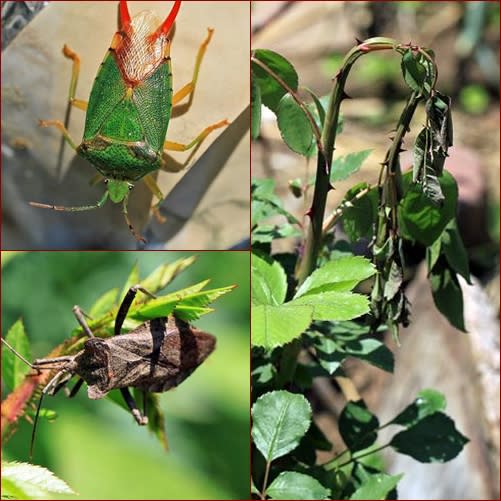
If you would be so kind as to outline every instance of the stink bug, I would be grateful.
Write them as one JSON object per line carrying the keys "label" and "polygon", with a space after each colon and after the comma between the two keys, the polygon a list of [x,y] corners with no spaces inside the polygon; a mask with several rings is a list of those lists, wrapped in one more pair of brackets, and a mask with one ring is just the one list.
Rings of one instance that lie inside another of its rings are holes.
{"label": "stink bug", "polygon": [[41,120],[40,125],[45,127],[53,126],[60,130],[67,143],[82,157],[90,162],[104,179],[107,188],[101,199],[93,205],[70,207],[31,202],[32,206],[59,211],[85,211],[102,207],[108,198],[117,203],[122,203],[122,211],[126,222],[135,239],[144,241],[131,224],[127,211],[128,196],[134,182],[142,179],[159,201],[152,209],[159,219],[158,208],[164,197],[151,173],[160,169],[170,172],[177,172],[180,166],[170,166],[163,150],[185,151],[197,146],[206,138],[209,133],[228,124],[228,120],[222,120],[207,127],[192,141],[185,145],[165,140],[173,105],[188,97],[192,97],[197,81],[200,65],[213,33],[210,29],[197,54],[192,81],[173,94],[169,35],[181,5],[181,1],[177,0],[165,20],[161,23],[152,12],[144,11],[131,18],[126,1],[121,0],[119,9],[120,27],[113,37],[110,47],[101,65],[94,82],[88,102],[75,98],[81,58],[65,44],[63,54],[74,62],[69,93],[69,105],[86,111],[85,129],[82,142],[78,145],[71,137],[64,123],[58,120]]}
{"label": "stink bug", "polygon": [[138,424],[143,425],[148,423],[146,408],[146,394],[143,400],[143,411],[139,410],[136,402],[128,388],[137,388],[145,392],[164,392],[177,386],[195,371],[215,349],[216,339],[213,335],[199,330],[174,316],[157,318],[145,322],[126,334],[121,334],[122,326],[138,290],[154,298],[152,294],[138,284],[129,289],[120,306],[115,320],[114,337],[106,338],[95,337],[88,325],[81,309],[77,305],[73,309],[76,319],[88,337],[82,350],[73,355],[42,359],[37,359],[32,364],[19,354],[2,338],[2,342],[22,360],[39,373],[43,370],[56,371],[43,390],[38,405],[33,426],[30,450],[31,458],[37,423],[43,398],[46,394],[54,395],[66,385],[75,374],[80,378],[69,393],[70,398],[76,395],[85,380],[88,386],[88,398],[93,399],[101,399],[112,389],[120,389],[126,404]]}

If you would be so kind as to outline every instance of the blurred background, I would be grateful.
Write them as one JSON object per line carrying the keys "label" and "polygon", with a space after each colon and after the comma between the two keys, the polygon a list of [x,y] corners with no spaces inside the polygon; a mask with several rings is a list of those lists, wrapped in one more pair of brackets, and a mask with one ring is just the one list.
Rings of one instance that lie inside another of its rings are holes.
{"label": "blurred background", "polygon": [[[117,27],[118,1],[81,2],[57,1],[53,2],[2,2],[2,35],[9,38],[9,44],[2,47],[2,248],[10,250],[57,249],[79,250],[136,249],[137,244],[125,224],[120,205],[108,202],[102,209],[78,213],[59,212],[30,207],[28,201],[70,206],[95,204],[101,197],[105,188],[102,182],[92,186],[90,182],[97,171],[62,142],[61,135],[55,128],[43,129],[38,127],[38,119],[56,119],[64,121],[71,74],[71,62],[62,55],[64,43],[80,55],[81,68],[76,97],[87,101],[95,77]],[[175,92],[191,80],[197,52],[210,26],[215,30],[201,67],[192,105],[188,108],[183,101],[174,111],[168,130],[168,140],[188,144],[207,126],[226,118],[232,125],[213,132],[203,143],[190,162],[190,168],[178,173],[159,172],[157,181],[164,195],[169,195],[163,206],[168,220],[162,225],[150,218],[151,193],[142,182],[137,182],[129,200],[129,214],[134,225],[156,248],[183,249],[228,249],[249,235],[249,68],[248,59],[250,40],[248,35],[250,7],[247,1],[218,2],[191,1],[182,3],[172,35],[173,88]],[[129,3],[131,17],[144,10],[150,10],[161,20],[165,19],[174,2],[137,1]],[[73,107],[68,129],[77,144],[82,140],[86,113]],[[169,161],[183,163],[190,153],[169,153]],[[33,11],[43,5],[43,9],[32,18]]]}
{"label": "blurred background", "polygon": [[[454,174],[459,186],[458,218],[461,233],[468,251],[474,282],[472,286],[462,283],[467,335],[455,331],[437,311],[434,305],[424,266],[418,262],[409,272],[408,294],[412,305],[411,326],[402,333],[402,347],[390,345],[397,359],[395,374],[391,376],[362,364],[349,364],[347,370],[370,408],[383,420],[404,407],[411,396],[424,387],[433,387],[446,394],[449,412],[461,430],[471,441],[460,456],[446,465],[422,465],[402,457],[389,455],[384,457],[389,473],[407,473],[399,486],[399,499],[494,499],[499,497],[499,203],[500,175],[499,118],[499,2],[444,2],[254,1],[252,5],[252,49],[272,49],[287,58],[297,70],[300,86],[309,87],[319,96],[330,93],[332,81],[346,53],[360,40],[376,36],[392,37],[403,43],[418,44],[435,50],[439,74],[437,88],[451,97],[455,140],[445,167]],[[409,92],[402,78],[399,58],[383,51],[360,58],[350,73],[346,89],[351,99],[342,101],[341,112],[344,118],[343,132],[337,137],[335,156],[368,149],[373,151],[360,170],[329,193],[327,210],[336,208],[350,187],[361,181],[375,183],[394,127]],[[280,137],[274,115],[263,107],[261,137],[252,144],[252,177],[275,179],[278,193],[286,208],[303,221],[311,199],[296,198],[289,190],[288,181],[297,178],[306,179],[315,173],[315,159],[307,160],[289,150]],[[341,446],[335,419],[345,403],[336,394],[324,399],[318,392],[316,422],[328,437]],[[422,105],[417,111],[405,140],[401,163],[404,170],[412,166],[412,144],[426,117]],[[285,239],[274,243],[274,252],[293,252],[298,242]],[[319,462],[326,462],[333,453],[319,453]]]}
{"label": "blurred background", "polygon": [[[177,277],[164,291],[171,292],[210,278],[209,289],[235,284],[238,288],[214,302],[215,311],[192,323],[217,337],[217,348],[200,368],[177,388],[160,395],[161,408],[164,412],[170,451],[165,452],[157,440],[147,429],[137,426],[132,417],[107,399],[90,401],[84,389],[71,401],[62,393],[44,400],[44,407],[55,410],[59,416],[53,423],[41,418],[38,426],[33,463],[47,467],[72,487],[82,499],[246,499],[249,494],[249,358],[250,329],[249,324],[249,254],[245,252],[212,252],[199,254],[196,262]],[[123,286],[134,264],[138,263],[142,279],[158,266],[193,254],[172,252],[14,253],[2,252],[2,337],[17,319],[22,318],[31,344],[33,358],[43,357],[67,337],[76,324],[71,308],[76,303],[86,311],[107,290]],[[22,419],[17,430],[3,448],[3,460],[27,461],[32,426]]]}

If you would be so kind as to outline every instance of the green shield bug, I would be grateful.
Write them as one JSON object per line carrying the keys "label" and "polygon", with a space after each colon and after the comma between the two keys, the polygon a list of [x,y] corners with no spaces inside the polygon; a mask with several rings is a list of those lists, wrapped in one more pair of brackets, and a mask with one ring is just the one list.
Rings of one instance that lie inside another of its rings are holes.
{"label": "green shield bug", "polygon": [[80,66],[80,57],[65,44],[63,54],[73,62],[69,94],[69,104],[86,112],[85,128],[82,141],[78,146],[60,120],[41,120],[40,125],[45,127],[52,126],[61,131],[65,140],[78,155],[86,159],[95,167],[106,184],[106,192],[96,204],[73,207],[30,202],[32,206],[51,210],[77,212],[101,208],[109,198],[113,203],[121,203],[123,215],[132,234],[137,240],[144,241],[143,237],[134,229],[127,212],[128,197],[134,182],[143,179],[146,185],[159,201],[153,208],[154,214],[161,220],[158,208],[164,197],[151,173],[160,169],[170,172],[179,171],[179,165],[171,166],[167,160],[164,150],[185,151],[197,146],[213,131],[228,124],[228,120],[222,120],[207,127],[192,141],[184,144],[165,140],[173,106],[194,93],[201,62],[213,33],[213,29],[208,29],[208,35],[200,46],[196,59],[192,80],[177,92],[173,94],[169,36],[182,2],[177,0],[165,20],[161,23],[152,12],[144,11],[131,18],[126,1],[120,0],[119,17],[119,30],[114,35],[109,49],[97,73],[88,102],[75,98]]}

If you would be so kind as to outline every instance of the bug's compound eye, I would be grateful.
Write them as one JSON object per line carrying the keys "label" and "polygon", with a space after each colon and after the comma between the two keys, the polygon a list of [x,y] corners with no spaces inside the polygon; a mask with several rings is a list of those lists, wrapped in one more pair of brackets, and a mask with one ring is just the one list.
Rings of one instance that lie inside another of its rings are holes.
{"label": "bug's compound eye", "polygon": [[109,179],[105,179],[104,182],[105,185],[108,185],[109,183]]}
{"label": "bug's compound eye", "polygon": [[128,186],[128,190],[131,191],[132,191],[132,190],[134,187],[134,185],[130,184]]}

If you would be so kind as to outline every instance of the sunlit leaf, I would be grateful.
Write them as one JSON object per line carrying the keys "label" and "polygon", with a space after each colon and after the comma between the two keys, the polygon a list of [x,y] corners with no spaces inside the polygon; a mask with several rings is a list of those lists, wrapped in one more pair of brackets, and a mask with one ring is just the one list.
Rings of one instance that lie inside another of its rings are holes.
{"label": "sunlit leaf", "polygon": [[[295,92],[298,86],[298,76],[294,68],[290,62],[282,56],[270,50],[258,49],[253,52],[254,57],[259,60],[275,73],[281,79]],[[262,103],[276,113],[281,98],[287,91],[273,78],[264,70],[253,62],[252,67],[253,78],[259,87],[261,92]]]}
{"label": "sunlit leaf", "polygon": [[323,486],[318,480],[308,475],[295,472],[286,471],[280,473],[272,482],[266,491],[267,495],[273,499],[288,500],[323,500],[329,497],[330,491]]}
{"label": "sunlit leaf", "polygon": [[71,495],[75,493],[64,481],[55,476],[52,472],[45,468],[27,463],[11,462],[2,462],[2,498],[29,499],[48,499],[48,493],[53,493]]}
{"label": "sunlit leaf", "polygon": [[271,461],[282,456],[295,449],[310,426],[312,412],[309,403],[302,395],[290,393],[286,391],[274,391],[261,396],[254,404],[252,408],[252,415],[253,419],[252,434],[255,445],[267,461]]}

